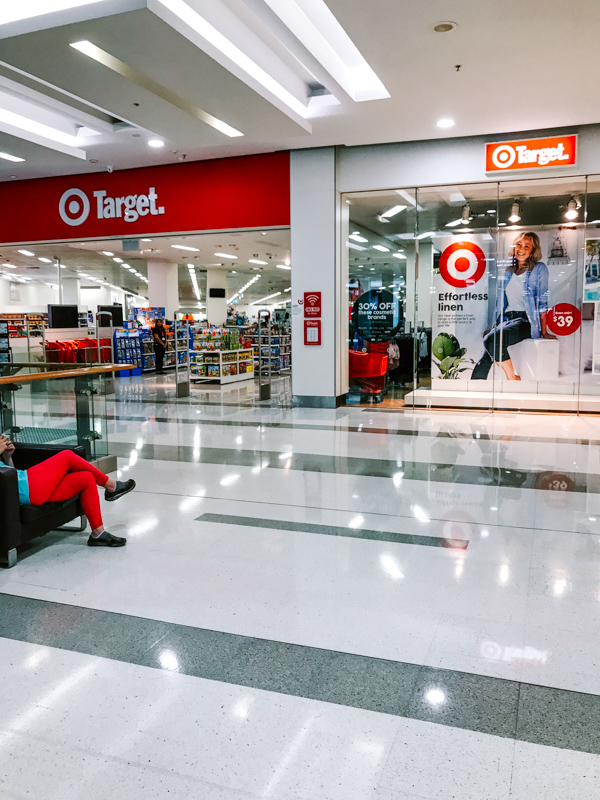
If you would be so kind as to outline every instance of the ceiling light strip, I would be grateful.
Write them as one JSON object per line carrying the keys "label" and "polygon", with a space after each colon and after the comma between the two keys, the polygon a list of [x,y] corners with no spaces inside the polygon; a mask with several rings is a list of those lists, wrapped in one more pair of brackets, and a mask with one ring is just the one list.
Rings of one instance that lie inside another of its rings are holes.
{"label": "ceiling light strip", "polygon": [[319,63],[326,69],[329,74],[355,102],[390,98],[389,94],[382,82],[367,62],[327,5],[323,0],[311,0],[310,4],[303,0],[264,0],[286,26]]}
{"label": "ceiling light strip", "polygon": [[85,160],[87,156],[83,150],[75,146],[78,142],[75,137],[62,131],[6,109],[0,107],[0,130],[6,134],[57,150],[66,154]]}
{"label": "ceiling light strip", "polygon": [[85,39],[79,42],[71,43],[71,47],[91,58],[109,69],[159,97],[171,104],[231,138],[245,135],[243,133],[205,111],[190,103],[170,90],[157,83],[150,78]]}
{"label": "ceiling light strip", "polygon": [[241,71],[297,115],[303,121],[297,120],[307,131],[312,132],[312,128],[306,120],[311,113],[307,105],[295,96],[248,56],[183,0],[156,0],[151,4],[158,12],[158,7],[162,6],[188,26],[216,51],[227,59]]}

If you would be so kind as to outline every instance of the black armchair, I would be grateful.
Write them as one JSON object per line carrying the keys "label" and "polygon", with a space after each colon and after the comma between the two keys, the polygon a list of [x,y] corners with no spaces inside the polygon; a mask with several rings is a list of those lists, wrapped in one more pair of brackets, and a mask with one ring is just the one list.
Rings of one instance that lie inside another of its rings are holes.
{"label": "black armchair", "polygon": [[[83,513],[79,496],[63,502],[47,503],[42,506],[19,506],[17,474],[14,470],[6,467],[0,461],[0,564],[11,567],[17,563],[17,547],[51,531],[57,530],[80,517],[80,527],[72,530],[84,531],[87,523]],[[42,445],[17,443],[13,461],[17,469],[27,469],[66,449],[71,450],[82,457],[86,457],[84,448],[80,446],[66,447],[47,444]]]}

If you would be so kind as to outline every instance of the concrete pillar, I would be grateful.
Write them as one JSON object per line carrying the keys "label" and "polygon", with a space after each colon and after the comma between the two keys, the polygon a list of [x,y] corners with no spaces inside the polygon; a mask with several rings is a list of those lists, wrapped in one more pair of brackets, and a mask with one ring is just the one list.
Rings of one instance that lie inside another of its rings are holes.
{"label": "concrete pillar", "polygon": [[150,258],[147,262],[148,274],[148,291],[149,303],[151,307],[164,307],[167,319],[173,320],[175,313],[179,307],[178,265],[166,261]]}
{"label": "concrete pillar", "polygon": [[[226,324],[227,312],[227,272],[226,268],[218,269],[207,269],[206,313],[207,320],[209,324],[217,326],[222,326]],[[225,289],[225,297],[222,298],[210,297],[210,289]]]}
{"label": "concrete pillar", "polygon": [[78,278],[74,277],[65,277],[63,274],[62,279],[62,303],[66,305],[75,305],[80,306],[80,282]]}
{"label": "concrete pillar", "polygon": [[[292,151],[290,164],[291,192],[292,316],[292,392],[295,405],[332,408],[342,403],[348,390],[348,298],[347,292],[348,264],[346,243],[348,231],[348,214],[336,192],[336,156],[334,147]],[[304,292],[321,292],[321,345],[304,345]]]}

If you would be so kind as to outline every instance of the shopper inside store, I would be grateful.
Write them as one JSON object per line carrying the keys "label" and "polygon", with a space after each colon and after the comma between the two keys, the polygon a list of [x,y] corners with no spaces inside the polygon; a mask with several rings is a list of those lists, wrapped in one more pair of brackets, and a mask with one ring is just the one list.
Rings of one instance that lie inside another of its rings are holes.
{"label": "shopper inside store", "polygon": [[595,101],[600,3],[435,3],[323,0],[152,0],[27,0],[0,8],[0,800],[600,800],[600,118]]}

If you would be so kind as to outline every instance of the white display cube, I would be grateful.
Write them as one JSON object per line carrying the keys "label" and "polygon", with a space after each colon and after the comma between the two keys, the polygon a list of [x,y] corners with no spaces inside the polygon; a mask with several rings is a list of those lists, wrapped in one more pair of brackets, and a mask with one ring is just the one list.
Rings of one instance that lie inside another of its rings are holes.
{"label": "white display cube", "polygon": [[554,381],[558,379],[559,371],[559,342],[555,340],[541,339],[526,339],[519,343],[508,347],[515,371],[523,380],[544,381]]}

